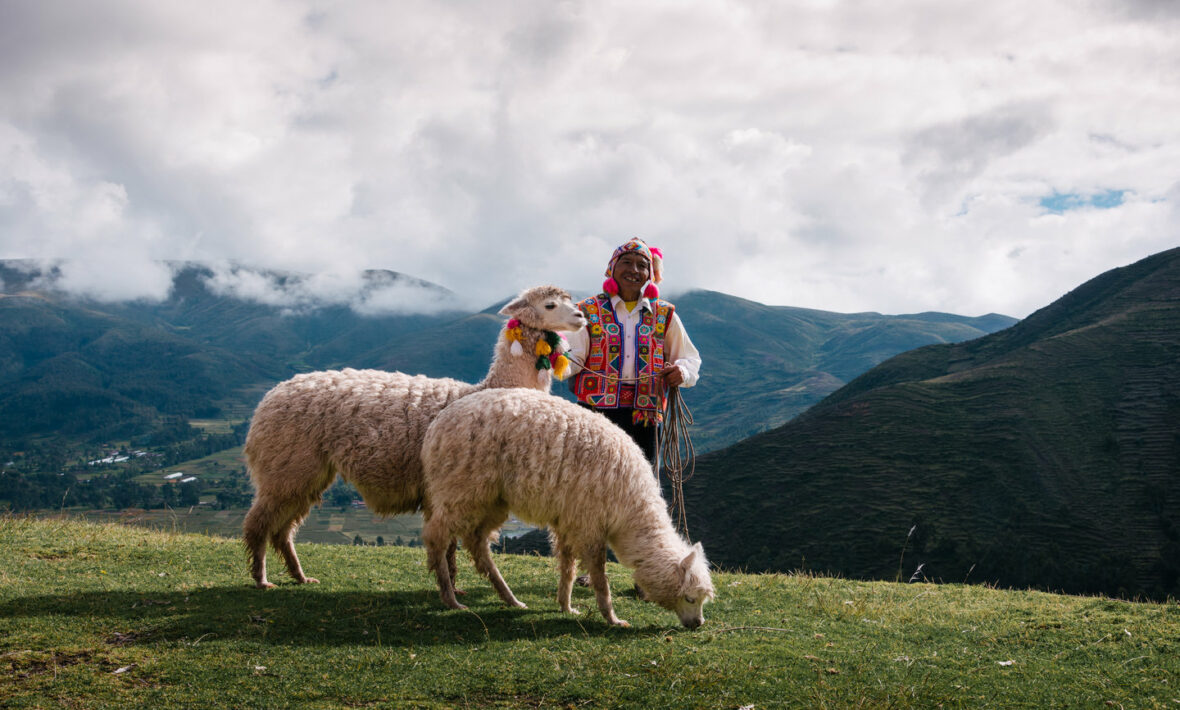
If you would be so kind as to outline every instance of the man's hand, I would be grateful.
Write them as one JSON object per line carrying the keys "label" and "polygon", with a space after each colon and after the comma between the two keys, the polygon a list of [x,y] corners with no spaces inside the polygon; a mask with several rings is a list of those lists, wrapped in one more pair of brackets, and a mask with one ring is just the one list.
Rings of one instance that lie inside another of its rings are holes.
{"label": "man's hand", "polygon": [[670,363],[664,366],[660,373],[661,379],[666,389],[672,387],[676,387],[682,384],[684,380],[683,375],[679,367],[676,364]]}

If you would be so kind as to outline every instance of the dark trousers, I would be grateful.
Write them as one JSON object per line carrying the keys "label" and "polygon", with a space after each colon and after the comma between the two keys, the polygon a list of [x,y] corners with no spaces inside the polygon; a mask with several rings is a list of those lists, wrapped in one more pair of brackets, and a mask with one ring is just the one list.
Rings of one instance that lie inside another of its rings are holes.
{"label": "dark trousers", "polygon": [[648,426],[641,422],[633,423],[633,409],[629,408],[601,409],[595,409],[583,403],[578,403],[582,406],[601,413],[626,432],[641,449],[648,460],[654,466],[656,461],[657,445],[657,426]]}

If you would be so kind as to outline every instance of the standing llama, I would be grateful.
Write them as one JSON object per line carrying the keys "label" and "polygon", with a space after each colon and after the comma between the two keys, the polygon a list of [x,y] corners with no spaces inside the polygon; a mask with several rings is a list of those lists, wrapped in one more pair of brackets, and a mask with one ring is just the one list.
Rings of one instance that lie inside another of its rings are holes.
{"label": "standing llama", "polygon": [[479,571],[486,576],[506,604],[523,608],[503,579],[490,555],[489,540],[511,513],[526,522],[551,528],[559,569],[558,601],[563,612],[578,613],[570,606],[576,559],[587,568],[600,612],[610,625],[628,626],[614,613],[605,568],[608,544],[623,564],[634,569],[633,578],[650,600],[676,613],[684,626],[696,629],[703,621],[702,605],[715,594],[701,544],[689,545],[675,531],[651,467],[639,448],[624,431],[600,414],[540,391],[491,390],[466,396],[441,411],[427,431],[422,450],[427,514],[422,536],[430,568],[435,571],[443,603],[455,609],[465,608],[455,599],[453,557],[446,554],[453,538],[460,537]]}
{"label": "standing llama", "polygon": [[[565,291],[549,285],[527,289],[499,311],[512,319],[495,347],[489,372],[479,384],[393,372],[348,369],[301,374],[274,387],[261,401],[254,414],[243,451],[255,489],[255,498],[242,527],[256,587],[274,587],[267,579],[265,555],[268,541],[281,555],[291,576],[300,584],[319,581],[305,575],[295,551],[294,536],[303,519],[339,474],[357,488],[371,512],[382,515],[414,512],[422,506],[423,488],[420,448],[430,421],[449,403],[477,391],[494,388],[531,388],[547,394],[551,383],[551,362],[562,370],[560,331],[575,331],[585,326],[585,318]],[[453,542],[448,556],[455,556]]]}

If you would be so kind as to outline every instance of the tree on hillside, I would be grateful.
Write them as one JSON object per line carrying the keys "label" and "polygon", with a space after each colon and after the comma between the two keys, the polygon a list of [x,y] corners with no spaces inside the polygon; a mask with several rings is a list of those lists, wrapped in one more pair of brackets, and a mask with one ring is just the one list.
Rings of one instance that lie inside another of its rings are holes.
{"label": "tree on hillside", "polygon": [[179,502],[180,506],[193,506],[199,504],[200,484],[200,480],[186,482],[180,485]]}
{"label": "tree on hillside", "polygon": [[163,504],[167,507],[175,507],[178,502],[178,496],[175,488],[171,482],[165,482],[161,487],[160,491]]}

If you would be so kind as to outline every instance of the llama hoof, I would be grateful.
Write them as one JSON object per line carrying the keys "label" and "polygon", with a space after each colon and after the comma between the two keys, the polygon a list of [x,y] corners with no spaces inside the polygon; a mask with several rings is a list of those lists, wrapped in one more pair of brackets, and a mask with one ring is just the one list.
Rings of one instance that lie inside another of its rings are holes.
{"label": "llama hoof", "polygon": [[518,600],[509,605],[517,608],[524,609],[528,608],[526,604]]}
{"label": "llama hoof", "polygon": [[305,577],[301,580],[296,580],[301,584],[319,584],[319,579],[310,577]]}
{"label": "llama hoof", "polygon": [[256,589],[270,589],[276,587],[275,584],[264,580],[256,583]]}
{"label": "llama hoof", "polygon": [[460,603],[456,603],[452,605],[449,605],[451,609],[458,610],[465,610],[469,608],[467,606]]}
{"label": "llama hoof", "polygon": [[456,588],[453,592],[457,595],[461,595],[465,596],[467,593],[465,590]]}
{"label": "llama hoof", "polygon": [[618,619],[613,620],[608,623],[612,626],[616,626],[620,628],[630,628],[630,623],[624,620]]}

